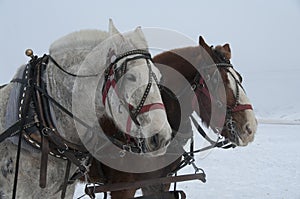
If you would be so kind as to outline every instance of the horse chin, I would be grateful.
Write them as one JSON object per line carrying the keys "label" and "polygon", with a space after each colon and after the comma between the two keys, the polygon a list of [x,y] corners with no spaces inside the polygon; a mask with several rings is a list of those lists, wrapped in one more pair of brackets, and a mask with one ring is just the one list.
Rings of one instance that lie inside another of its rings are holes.
{"label": "horse chin", "polygon": [[250,143],[253,142],[254,138],[254,136],[252,135],[243,136],[246,134],[241,134],[243,135],[239,135],[238,138],[239,145],[237,146],[246,146]]}
{"label": "horse chin", "polygon": [[246,137],[245,133],[240,133],[240,130],[239,133],[233,134],[232,134],[226,130],[222,132],[222,135],[226,138],[230,140],[231,142],[237,146],[241,146],[242,147],[246,146],[254,140],[254,136],[249,135],[247,136]]}
{"label": "horse chin", "polygon": [[154,146],[153,144],[153,140],[151,141],[148,140],[148,142],[145,142],[144,149],[145,147],[145,151],[144,155],[148,157],[156,157],[161,156],[165,154],[166,154],[168,146],[169,146],[169,143],[166,144],[165,142],[161,142],[161,141],[157,143]]}
{"label": "horse chin", "polygon": [[238,146],[247,146],[249,142],[246,142],[241,139],[240,136],[238,136],[237,141],[237,143],[234,143]]}

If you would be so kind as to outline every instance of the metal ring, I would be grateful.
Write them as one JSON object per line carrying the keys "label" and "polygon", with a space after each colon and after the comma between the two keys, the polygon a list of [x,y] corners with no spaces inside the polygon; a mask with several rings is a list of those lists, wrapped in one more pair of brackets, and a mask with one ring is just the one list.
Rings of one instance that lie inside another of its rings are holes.
{"label": "metal ring", "polygon": [[33,85],[33,79],[31,78],[27,80],[27,85],[30,87],[34,86]]}
{"label": "metal ring", "polygon": [[218,99],[216,103],[219,108],[222,108],[223,107],[223,103],[219,100]]}
{"label": "metal ring", "polygon": [[195,85],[194,83],[192,86],[191,84],[191,88],[194,92],[197,87],[196,83]]}
{"label": "metal ring", "polygon": [[48,131],[52,130],[48,127],[44,127],[42,130],[42,135],[46,136],[47,138],[48,134],[49,136]]}

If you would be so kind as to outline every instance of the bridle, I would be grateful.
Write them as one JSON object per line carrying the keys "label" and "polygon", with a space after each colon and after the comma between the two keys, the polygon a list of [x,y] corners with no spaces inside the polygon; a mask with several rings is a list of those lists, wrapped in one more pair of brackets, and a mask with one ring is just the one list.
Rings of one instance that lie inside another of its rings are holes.
{"label": "bridle", "polygon": [[[240,104],[240,89],[242,89],[245,93],[245,91],[241,83],[236,77],[230,69],[234,70],[233,66],[228,59],[227,59],[219,54],[216,50],[212,50],[215,58],[216,56],[218,63],[212,64],[214,65],[206,66],[207,67],[216,66],[218,71],[222,70],[226,70],[224,71],[231,76],[234,80],[236,89],[235,90],[234,97],[235,99],[233,104],[231,105],[224,105],[221,100],[214,98],[210,93],[204,79],[200,74],[201,73],[197,73],[191,85],[192,90],[196,93],[195,94],[192,101],[192,105],[195,107],[198,102],[198,98],[201,92],[205,97],[212,101],[212,103],[216,103],[218,106],[222,107],[226,106],[226,110],[225,125],[223,124],[217,125],[220,126],[225,126],[231,135],[233,135],[235,140],[237,140],[239,136],[237,131],[235,122],[236,123],[233,118],[233,113],[236,113],[242,111],[249,110],[253,110],[253,109],[251,104]],[[219,129],[214,129],[215,132],[221,133]]]}
{"label": "bridle", "polygon": [[[166,109],[162,103],[155,103],[144,105],[146,100],[148,96],[154,80],[159,88],[159,84],[158,79],[152,69],[150,61],[151,61],[151,54],[144,50],[132,50],[125,53],[118,55],[109,65],[105,71],[105,77],[103,86],[102,91],[102,102],[105,107],[107,99],[109,90],[113,88],[123,105],[127,105],[126,110],[128,110],[129,116],[127,122],[127,127],[125,128],[130,132],[132,120],[139,128],[140,124],[137,118],[138,115],[155,109]],[[128,70],[128,62],[138,59],[143,59],[147,62],[148,70],[148,83],[145,90],[143,95],[140,100],[139,104],[135,107],[131,104],[126,102],[119,94],[117,87],[118,82],[121,78]],[[118,66],[118,62],[119,62],[126,57],[126,59]],[[128,57],[132,55],[134,57]]]}
{"label": "bridle", "polygon": [[[165,110],[165,107],[163,103],[158,103],[144,104],[154,83],[155,83],[161,91],[161,87],[158,79],[153,71],[151,65],[152,59],[150,53],[144,50],[136,49],[138,50],[132,50],[117,56],[115,58],[109,65],[105,70],[104,81],[102,89],[102,103],[104,107],[108,106],[108,108],[113,118],[112,109],[110,103],[107,103],[109,96],[108,94],[111,88],[116,93],[120,101],[119,111],[120,113],[120,106],[124,106],[128,113],[127,121],[126,126],[126,133],[119,130],[113,135],[114,139],[109,136],[109,139],[116,145],[124,151],[122,151],[123,155],[126,151],[137,153],[147,152],[144,143],[146,138],[142,138],[141,134],[142,128],[137,118],[141,114],[146,113],[150,111],[160,109]],[[130,68],[128,68],[128,62],[139,59],[145,59],[148,69],[148,82],[145,90],[140,100],[138,105],[136,107],[125,100],[119,93],[117,83],[122,84],[121,79]],[[135,137],[131,136],[130,133],[133,122],[137,128],[137,132],[139,136]],[[151,137],[147,139],[155,140],[156,134]],[[117,137],[125,138],[125,141],[120,141]],[[119,61],[121,63],[118,65]]]}
{"label": "bridle", "polygon": [[[65,70],[49,55],[45,55],[41,57],[34,56],[32,50],[27,50],[26,53],[31,59],[26,66],[21,79],[17,78],[10,81],[21,84],[20,95],[20,101],[18,109],[18,120],[10,127],[0,134],[0,143],[11,136],[18,136],[18,145],[15,172],[15,176],[13,188],[13,194],[12,198],[16,198],[16,194],[18,181],[18,176],[22,137],[35,148],[40,149],[42,154],[41,163],[40,186],[45,188],[46,184],[47,170],[48,154],[60,158],[67,160],[67,167],[64,181],[60,189],[62,192],[62,199],[65,195],[67,186],[83,176],[87,175],[88,169],[92,161],[92,157],[84,146],[71,143],[61,137],[52,120],[50,114],[50,102],[63,112],[87,128],[87,131],[96,132],[95,129],[76,116],[48,94],[45,83],[42,76],[48,66],[50,60],[55,66],[68,75],[79,78],[84,77],[90,77],[99,75],[100,74],[84,75],[79,75],[71,73]],[[139,114],[157,108],[164,109],[164,104],[158,104],[144,105],[146,99],[152,86],[152,77],[156,83],[158,81],[151,68],[150,61],[151,57],[149,53],[143,50],[133,50],[118,56],[114,62],[109,67],[106,79],[108,83],[108,77],[117,70],[116,63],[122,59],[131,55],[138,55],[131,58],[127,58],[122,64],[122,76],[126,72],[127,62],[133,60],[142,58],[146,59],[149,70],[149,80],[147,88],[137,108],[130,108],[133,119]],[[77,167],[75,173],[70,177],[71,162]],[[40,142],[31,136],[41,136]],[[115,78],[115,83],[118,81]],[[30,131],[33,129],[34,133]]]}

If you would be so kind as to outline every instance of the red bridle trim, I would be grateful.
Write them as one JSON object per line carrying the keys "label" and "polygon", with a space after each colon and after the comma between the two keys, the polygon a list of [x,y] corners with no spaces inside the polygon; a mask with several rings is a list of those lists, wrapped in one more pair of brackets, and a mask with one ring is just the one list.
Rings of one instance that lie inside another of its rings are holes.
{"label": "red bridle trim", "polygon": [[126,132],[129,133],[131,129],[132,124],[132,120],[130,116],[130,114],[127,119]]}
{"label": "red bridle trim", "polygon": [[143,106],[140,112],[140,114],[154,110],[160,109],[165,110],[165,108],[164,104],[160,103],[152,103],[154,104],[150,104]]}
{"label": "red bridle trim", "polygon": [[118,93],[116,89],[116,83],[115,79],[112,80],[108,79],[105,86],[102,96],[102,102],[105,107],[106,104],[106,100],[110,87],[113,87],[115,90],[118,95]]}
{"label": "red bridle trim", "polygon": [[[199,85],[201,85],[203,86],[199,88],[199,87],[196,89],[203,93],[206,97],[212,100],[214,100],[210,95],[210,94],[208,90],[205,85],[204,79],[202,77],[199,81]],[[252,105],[250,104],[239,104],[232,108],[231,112],[237,112],[247,110],[253,110]],[[197,96],[198,98],[199,96],[197,95],[199,95],[197,91],[195,89],[195,95],[193,97],[192,102],[192,106],[194,109],[194,111],[198,102]]]}
{"label": "red bridle trim", "polygon": [[247,110],[253,110],[252,105],[250,104],[238,104],[238,105],[234,107],[231,111],[233,112],[237,112]]}
{"label": "red bridle trim", "polygon": [[[139,114],[141,114],[154,110],[160,109],[165,110],[165,107],[163,103],[151,103],[153,104],[144,105],[140,111]],[[130,115],[129,115],[127,120],[126,131],[128,133],[130,132],[132,124],[132,120]],[[130,110],[134,109],[134,107],[133,105],[129,104],[129,110],[132,111]]]}

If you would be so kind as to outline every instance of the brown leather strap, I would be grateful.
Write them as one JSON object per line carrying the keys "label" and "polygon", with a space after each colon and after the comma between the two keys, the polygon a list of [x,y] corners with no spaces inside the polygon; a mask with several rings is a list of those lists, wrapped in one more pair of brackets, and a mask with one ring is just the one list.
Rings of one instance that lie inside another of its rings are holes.
{"label": "brown leather strap", "polygon": [[41,150],[42,150],[40,171],[40,184],[39,184],[41,188],[45,188],[46,187],[47,175],[48,156],[49,152],[49,143],[48,139],[44,136],[42,134],[42,146]]}
{"label": "brown leather strap", "polygon": [[61,199],[64,199],[65,197],[66,191],[68,184],[69,177],[70,173],[71,165],[71,161],[69,160],[68,159],[67,164],[65,175],[64,182],[62,185],[62,188]]}
{"label": "brown leather strap", "polygon": [[88,193],[99,193],[113,191],[117,191],[129,189],[139,188],[145,186],[149,186],[157,184],[169,184],[174,182],[178,182],[194,180],[199,180],[203,182],[206,182],[206,177],[204,173],[198,173],[196,174],[192,174],[177,176],[165,177],[154,179],[144,180],[132,182],[127,182],[110,184],[98,185],[96,186],[86,187],[85,192]]}

